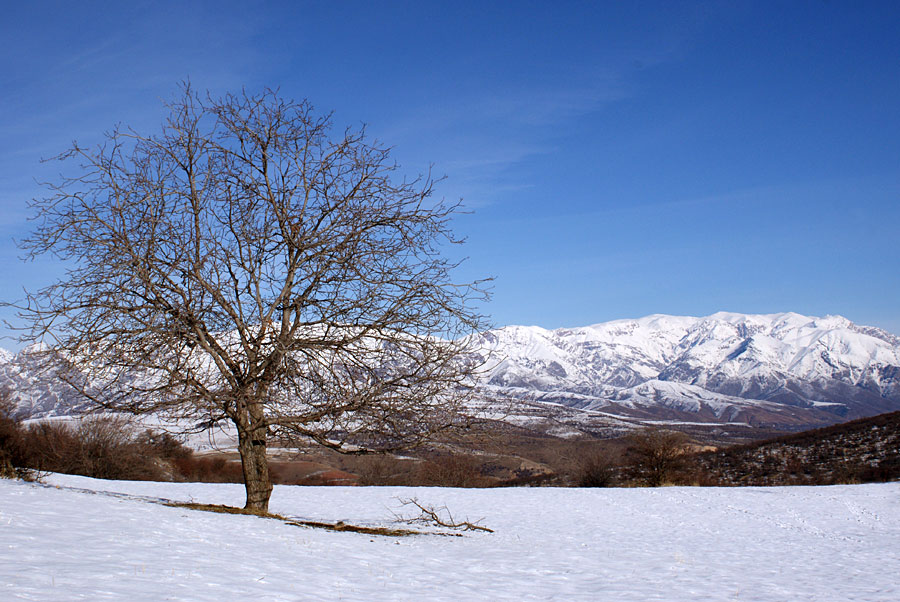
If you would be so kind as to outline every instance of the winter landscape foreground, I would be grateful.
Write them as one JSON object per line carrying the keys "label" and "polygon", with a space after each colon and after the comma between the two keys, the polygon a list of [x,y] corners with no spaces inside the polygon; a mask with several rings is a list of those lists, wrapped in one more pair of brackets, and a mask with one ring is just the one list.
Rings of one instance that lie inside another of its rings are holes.
{"label": "winter landscape foreground", "polygon": [[436,535],[387,537],[292,526],[274,519],[203,512],[160,505],[159,499],[240,506],[244,494],[242,485],[108,481],[54,474],[42,485],[0,479],[0,597],[7,599],[237,600],[247,597],[270,600],[573,599],[614,600],[900,600],[900,483],[822,487],[605,489],[520,488],[502,489],[293,487],[276,485],[270,511],[295,519],[396,527],[396,514],[410,515],[398,500],[416,497],[423,504],[448,507],[456,517],[479,521],[496,532],[467,532],[461,537]]}

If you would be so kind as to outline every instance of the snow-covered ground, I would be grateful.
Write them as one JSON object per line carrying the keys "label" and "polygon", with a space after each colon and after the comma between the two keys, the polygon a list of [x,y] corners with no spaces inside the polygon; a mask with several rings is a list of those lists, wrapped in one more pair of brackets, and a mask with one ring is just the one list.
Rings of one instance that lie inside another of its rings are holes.
{"label": "snow-covered ground", "polygon": [[401,498],[416,498],[423,504],[449,507],[458,518],[479,519],[495,533],[470,532],[461,537],[438,536],[386,537],[303,528],[251,516],[223,515],[162,506],[134,496],[235,505],[243,503],[242,486],[102,481],[56,474],[44,486],[0,479],[0,599],[69,600],[307,600],[470,600],[474,599],[695,600],[900,600],[900,484],[789,488],[535,489],[351,488],[275,487],[271,511],[308,520],[391,526]]}

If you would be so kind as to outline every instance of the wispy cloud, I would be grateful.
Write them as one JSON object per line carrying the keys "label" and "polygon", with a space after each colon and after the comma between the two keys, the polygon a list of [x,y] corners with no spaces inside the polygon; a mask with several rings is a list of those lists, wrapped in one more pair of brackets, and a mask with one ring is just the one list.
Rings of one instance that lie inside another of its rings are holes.
{"label": "wispy cloud", "polygon": [[449,174],[455,191],[481,205],[502,194],[529,186],[527,181],[511,182],[507,176],[510,170],[526,161],[559,150],[554,134],[569,123],[606,105],[626,97],[625,86],[614,82],[603,87],[556,89],[509,89],[505,91],[470,95],[420,107],[400,119],[381,128],[378,134],[414,156],[426,154],[421,148],[427,145],[428,160],[436,163],[440,172]]}

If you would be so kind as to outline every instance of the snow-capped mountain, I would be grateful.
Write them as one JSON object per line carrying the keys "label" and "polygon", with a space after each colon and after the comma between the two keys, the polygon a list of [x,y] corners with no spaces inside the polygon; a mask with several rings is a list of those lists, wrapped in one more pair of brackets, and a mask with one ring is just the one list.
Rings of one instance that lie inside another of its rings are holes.
{"label": "snow-capped mountain", "polygon": [[634,417],[726,422],[736,421],[775,426],[807,426],[830,423],[900,409],[900,338],[877,328],[859,326],[840,316],[810,317],[792,313],[764,315],[750,315],[722,312],[701,318],[661,315],[551,331],[536,327],[509,326],[482,334],[481,340],[490,364],[485,378],[489,390],[504,397],[555,402],[575,407]]}
{"label": "snow-capped mountain", "polygon": [[71,387],[60,380],[58,370],[55,366],[39,360],[27,350],[16,354],[0,349],[0,391],[9,396],[16,405],[19,416],[30,418],[64,416],[81,413],[91,409],[91,402],[75,394]]}
{"label": "snow-capped mountain", "polygon": [[[720,312],[704,318],[658,315],[632,320],[619,320],[578,328],[548,330],[537,327],[511,326],[488,331],[475,338],[487,363],[482,382],[486,397],[518,401],[533,416],[535,408],[546,407],[549,415],[559,412],[561,405],[573,410],[585,410],[595,416],[716,423],[737,422],[783,428],[799,428],[832,423],[900,409],[900,337],[873,327],[859,326],[840,316],[810,317],[793,313],[752,315]],[[0,351],[0,388],[10,392],[23,415],[53,416],[80,412],[88,406],[47,370],[40,371],[27,352],[14,355]]]}

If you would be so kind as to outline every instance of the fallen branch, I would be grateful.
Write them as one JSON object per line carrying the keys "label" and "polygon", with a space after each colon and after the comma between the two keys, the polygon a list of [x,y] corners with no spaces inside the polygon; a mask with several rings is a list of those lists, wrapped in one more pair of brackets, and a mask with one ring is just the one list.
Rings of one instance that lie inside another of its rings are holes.
{"label": "fallen branch", "polygon": [[411,517],[405,517],[395,514],[397,522],[402,522],[408,524],[424,524],[465,531],[482,531],[490,533],[495,532],[491,529],[483,526],[476,522],[474,523],[467,520],[458,521],[454,519],[448,508],[444,506],[438,508],[424,505],[415,498],[407,499],[398,499],[402,507],[412,506],[419,510],[419,515]]}
{"label": "fallen branch", "polygon": [[[295,519],[272,513],[253,509],[240,508],[222,505],[176,502],[155,502],[171,507],[227,514],[249,515],[263,518],[280,520],[285,524],[293,526],[323,529],[338,532],[351,532],[374,535],[398,537],[416,535],[429,535],[429,533],[405,529],[396,529],[373,526],[364,526],[349,524],[340,521],[333,523]],[[440,535],[455,536],[462,537],[458,534],[437,534]]]}

